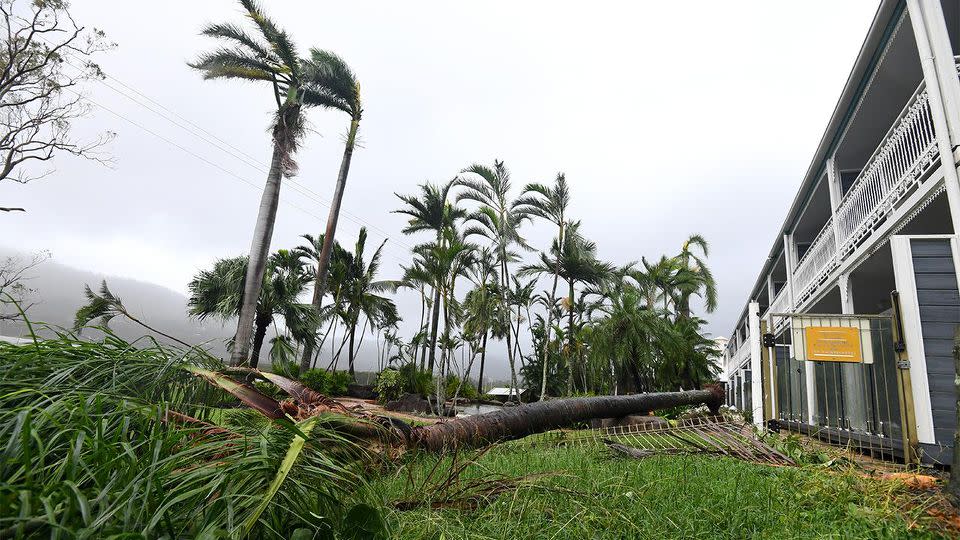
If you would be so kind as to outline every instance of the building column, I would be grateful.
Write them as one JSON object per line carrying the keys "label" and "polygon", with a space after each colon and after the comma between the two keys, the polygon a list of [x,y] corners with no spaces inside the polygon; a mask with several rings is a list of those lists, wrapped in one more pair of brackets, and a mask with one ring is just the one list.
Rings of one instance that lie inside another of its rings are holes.
{"label": "building column", "polygon": [[831,209],[831,224],[834,236],[835,250],[838,257],[844,240],[840,236],[840,231],[837,216],[837,212],[843,197],[842,185],[840,172],[834,156],[831,156],[826,163],[826,167]]}
{"label": "building column", "polygon": [[761,360],[761,345],[759,304],[754,300],[748,304],[748,321],[750,332],[749,344],[750,350],[751,382],[751,392],[752,396],[751,411],[754,425],[763,426],[764,421],[763,414],[763,403],[764,399],[763,392]]}
{"label": "building column", "polygon": [[960,140],[960,95],[960,85],[948,36],[943,13],[938,0],[906,0],[917,45],[935,131],[954,233],[960,233],[960,181],[952,149]]}
{"label": "building column", "polygon": [[793,240],[793,233],[783,235],[784,253],[787,277],[785,286],[787,290],[789,307],[788,311],[792,312],[796,310],[795,295],[793,288],[794,281],[793,276],[796,266],[796,256],[795,244]]}
{"label": "building column", "polygon": [[960,145],[960,78],[957,71],[956,62],[940,0],[920,0],[919,4],[922,14],[933,63],[937,72],[941,98],[946,120],[949,130],[949,136],[952,148]]}

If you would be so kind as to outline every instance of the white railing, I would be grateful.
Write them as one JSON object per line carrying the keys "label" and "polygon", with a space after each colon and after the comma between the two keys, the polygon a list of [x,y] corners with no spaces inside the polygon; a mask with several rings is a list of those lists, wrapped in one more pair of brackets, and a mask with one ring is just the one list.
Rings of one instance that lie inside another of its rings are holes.
{"label": "white railing", "polygon": [[925,84],[921,83],[855,181],[840,203],[835,214],[825,225],[799,262],[794,273],[795,302],[797,306],[815,294],[833,270],[863,242],[892,211],[920,182],[939,155]]}
{"label": "white railing", "polygon": [[729,362],[727,366],[727,373],[732,373],[750,356],[750,344],[749,340],[745,340],[741,345],[729,359]]}
{"label": "white railing", "polygon": [[843,241],[839,249],[844,255],[855,248],[861,240],[871,233],[875,224],[888,214],[901,197],[919,182],[922,174],[938,156],[937,145],[927,91],[921,91],[908,105],[880,147],[857,178],[853,187],[844,198],[837,210],[837,228]]}
{"label": "white railing", "polygon": [[[784,286],[776,296],[768,309],[767,314],[779,314],[792,312],[792,307],[789,301],[789,295],[787,290],[787,286]],[[788,319],[785,317],[773,317],[773,327],[772,332],[777,333],[785,327]]]}
{"label": "white railing", "polygon": [[834,232],[832,216],[806,251],[798,264],[794,273],[794,290],[798,298],[803,298],[820,284],[834,268],[838,262],[837,253],[837,243]]}

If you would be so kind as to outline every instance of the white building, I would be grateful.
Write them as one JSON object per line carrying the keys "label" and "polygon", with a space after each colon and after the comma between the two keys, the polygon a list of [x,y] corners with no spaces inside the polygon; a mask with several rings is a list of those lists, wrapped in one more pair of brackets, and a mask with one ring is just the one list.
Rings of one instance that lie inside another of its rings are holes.
{"label": "white building", "polygon": [[[898,438],[899,416],[877,412],[897,397],[884,386],[908,369],[914,419],[903,424],[913,428],[927,459],[948,460],[956,423],[952,338],[960,319],[957,271],[960,263],[956,232],[960,231],[960,186],[957,167],[960,142],[960,84],[956,58],[960,51],[960,3],[956,0],[882,0],[807,172],[779,231],[770,231],[773,242],[724,354],[729,403],[753,412],[754,421],[765,418],[762,398],[777,400],[768,416],[819,429],[834,429],[851,438]],[[798,362],[790,320],[774,313],[892,315],[892,290],[898,293],[905,349],[900,355],[888,329],[873,328],[874,363],[867,366],[841,366],[827,362]],[[768,348],[771,365],[762,367],[761,322],[774,334],[778,346]],[[775,373],[771,388],[783,390],[766,390],[760,373]]]}

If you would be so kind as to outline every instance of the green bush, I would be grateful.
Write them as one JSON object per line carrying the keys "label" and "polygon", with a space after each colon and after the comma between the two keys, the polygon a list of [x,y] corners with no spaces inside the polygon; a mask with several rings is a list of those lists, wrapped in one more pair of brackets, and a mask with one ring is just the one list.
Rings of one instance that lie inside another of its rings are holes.
{"label": "green bush", "polygon": [[426,396],[433,393],[433,379],[431,373],[417,369],[416,364],[411,362],[401,367],[399,371],[400,376],[403,382],[403,391]]}
{"label": "green bush", "polygon": [[333,371],[329,372],[321,369],[310,369],[301,375],[299,379],[306,386],[316,391],[329,396],[343,396],[348,394],[348,385],[354,382],[349,373],[344,371]]}
{"label": "green bush", "polygon": [[331,378],[329,373],[322,369],[310,369],[303,373],[299,378],[300,382],[315,391],[327,395],[331,395]]}
{"label": "green bush", "polygon": [[348,385],[354,383],[352,376],[346,371],[334,371],[330,373],[330,395],[335,396],[345,396],[348,392]]}
{"label": "green bush", "polygon": [[[475,387],[468,381],[461,386],[459,397],[473,400],[479,397]],[[452,398],[461,379],[455,375],[449,374],[446,379],[446,395],[448,398]]]}
{"label": "green bush", "polygon": [[379,374],[375,388],[378,395],[378,400],[382,403],[398,399],[404,392],[404,382],[399,372],[393,369],[386,369]]}

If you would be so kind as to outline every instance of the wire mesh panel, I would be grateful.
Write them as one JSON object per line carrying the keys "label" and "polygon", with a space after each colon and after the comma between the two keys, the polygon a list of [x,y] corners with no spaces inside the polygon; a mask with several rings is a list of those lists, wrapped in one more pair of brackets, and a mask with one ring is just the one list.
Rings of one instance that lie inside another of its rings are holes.
{"label": "wire mesh panel", "polygon": [[799,432],[871,455],[885,458],[902,457],[903,453],[900,407],[897,383],[897,361],[892,338],[892,318],[884,316],[860,316],[793,314],[775,314],[771,327],[784,329],[774,339],[775,345],[767,349],[773,380],[775,425],[787,430]]}

